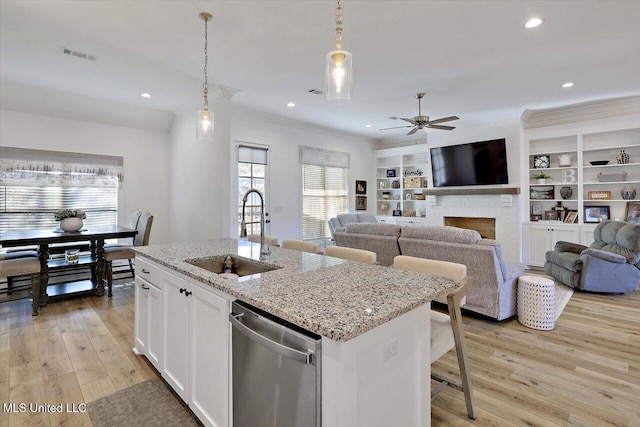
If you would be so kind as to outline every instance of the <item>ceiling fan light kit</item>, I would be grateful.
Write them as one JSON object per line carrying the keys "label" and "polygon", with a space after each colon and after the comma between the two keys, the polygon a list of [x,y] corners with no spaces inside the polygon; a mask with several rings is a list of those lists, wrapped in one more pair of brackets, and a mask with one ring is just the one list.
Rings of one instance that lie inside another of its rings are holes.
{"label": "ceiling fan light kit", "polygon": [[203,95],[203,109],[197,113],[197,130],[196,137],[200,140],[213,140],[214,122],[214,114],[208,108],[208,21],[212,19],[212,15],[207,12],[202,12],[198,15],[205,21],[205,27],[204,36],[205,40],[204,49],[204,72]]}
{"label": "ceiling fan light kit", "polygon": [[327,101],[336,104],[349,104],[352,98],[353,79],[352,70],[352,54],[342,49],[342,18],[343,10],[341,6],[340,0],[338,0],[338,5],[335,10],[336,22],[336,41],[335,39],[336,50],[329,52],[326,56],[326,65],[325,76],[326,90],[325,92]]}
{"label": "ceiling fan light kit", "polygon": [[426,93],[419,93],[415,96],[418,100],[419,108],[418,115],[411,118],[406,118],[393,116],[389,119],[395,120],[400,119],[411,124],[412,125],[384,128],[379,130],[386,130],[402,128],[413,128],[406,135],[414,135],[418,130],[425,129],[453,130],[456,127],[439,124],[442,123],[460,119],[456,116],[450,116],[434,120],[430,120],[429,116],[423,116],[421,112],[421,101],[425,94]]}

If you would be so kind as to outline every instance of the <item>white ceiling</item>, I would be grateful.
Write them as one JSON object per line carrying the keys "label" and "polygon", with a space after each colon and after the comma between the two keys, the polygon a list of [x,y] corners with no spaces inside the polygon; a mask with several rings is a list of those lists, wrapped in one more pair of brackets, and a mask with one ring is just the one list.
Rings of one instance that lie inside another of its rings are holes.
{"label": "white ceiling", "polygon": [[[34,87],[121,104],[180,113],[201,108],[204,28],[198,13],[204,10],[215,15],[209,29],[209,81],[241,90],[231,100],[236,105],[373,138],[401,136],[406,130],[381,131],[377,129],[401,124],[387,118],[393,115],[409,117],[417,114],[416,92],[426,91],[422,112],[434,118],[457,114],[461,119],[450,124],[463,128],[519,116],[524,109],[546,108],[607,98],[640,95],[640,1],[508,1],[406,1],[344,0],[344,48],[354,56],[354,99],[350,106],[330,106],[323,97],[306,93],[311,88],[324,89],[324,57],[333,47],[335,1],[153,1],[149,0],[123,1],[47,1],[1,0],[0,5],[0,75],[3,93],[21,94],[25,86]],[[92,62],[60,54],[61,46],[98,56],[98,61]],[[544,19],[542,26],[528,31],[523,25],[533,15]],[[563,89],[559,86],[567,80],[576,83],[573,88]],[[141,99],[140,92],[151,92],[152,99]],[[286,106],[288,101],[297,103],[293,110]]]}

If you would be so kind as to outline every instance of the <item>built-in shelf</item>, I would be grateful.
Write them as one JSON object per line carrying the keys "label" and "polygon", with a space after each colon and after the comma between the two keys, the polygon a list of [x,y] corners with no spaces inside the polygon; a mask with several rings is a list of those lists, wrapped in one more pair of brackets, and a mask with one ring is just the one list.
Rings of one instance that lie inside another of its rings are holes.
{"label": "built-in shelf", "polygon": [[520,187],[506,187],[504,188],[477,188],[455,189],[451,188],[443,189],[432,189],[424,190],[424,195],[435,195],[439,196],[446,195],[467,195],[510,194],[520,194]]}

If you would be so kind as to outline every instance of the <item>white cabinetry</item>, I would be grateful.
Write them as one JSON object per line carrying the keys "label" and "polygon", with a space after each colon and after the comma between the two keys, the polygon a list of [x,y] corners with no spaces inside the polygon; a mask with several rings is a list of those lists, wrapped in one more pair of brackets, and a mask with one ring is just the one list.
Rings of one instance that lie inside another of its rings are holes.
{"label": "white cabinetry", "polygon": [[377,197],[376,215],[381,216],[387,216],[392,217],[394,210],[401,212],[402,216],[421,217],[426,216],[426,204],[424,192],[428,185],[429,149],[424,145],[381,150],[377,151],[377,167],[376,171]]}
{"label": "white cabinetry", "polygon": [[136,280],[136,350],[146,355],[173,389],[185,402],[204,425],[220,427],[230,426],[230,328],[228,319],[231,297],[209,287],[168,271],[140,256],[136,261],[139,271]]}
{"label": "white cabinetry", "polygon": [[524,251],[524,262],[531,266],[543,267],[545,262],[545,253],[553,249],[557,241],[565,241],[578,243],[580,238],[579,228],[574,226],[558,224],[525,224],[523,228],[523,233],[525,244]]}
{"label": "white cabinetry", "polygon": [[141,275],[149,274],[150,270],[149,264],[140,259],[137,263],[139,273],[136,278],[135,293],[135,347],[134,351],[138,354],[144,354],[158,371],[162,371],[163,345],[163,296],[162,283],[159,282],[153,283],[142,278]]}

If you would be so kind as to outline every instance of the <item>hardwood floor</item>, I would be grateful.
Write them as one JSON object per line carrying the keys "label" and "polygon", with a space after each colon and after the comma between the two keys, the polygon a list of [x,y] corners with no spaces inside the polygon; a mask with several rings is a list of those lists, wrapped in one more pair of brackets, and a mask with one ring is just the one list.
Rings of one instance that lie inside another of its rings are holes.
{"label": "hardwood floor", "polygon": [[[467,418],[462,393],[448,388],[432,401],[432,426],[640,426],[640,293],[615,296],[575,293],[553,331],[537,331],[522,326],[514,319],[496,322],[465,316],[464,320],[478,415],[475,421]],[[134,304],[133,287],[115,288],[113,298],[86,297],[54,303],[41,310],[40,316],[32,319],[29,299],[0,304],[0,402],[27,403],[83,403],[158,375],[145,358],[132,354]],[[59,425],[92,425],[86,413],[9,413],[1,411],[0,426]],[[434,364],[435,370],[457,378],[457,362],[453,351]]]}

